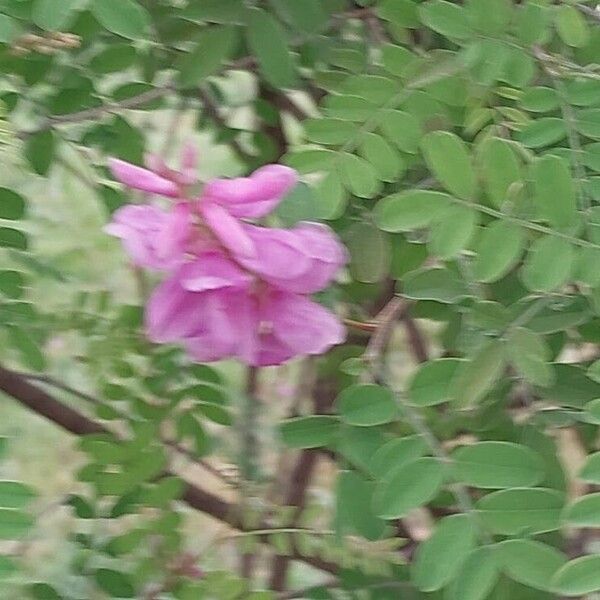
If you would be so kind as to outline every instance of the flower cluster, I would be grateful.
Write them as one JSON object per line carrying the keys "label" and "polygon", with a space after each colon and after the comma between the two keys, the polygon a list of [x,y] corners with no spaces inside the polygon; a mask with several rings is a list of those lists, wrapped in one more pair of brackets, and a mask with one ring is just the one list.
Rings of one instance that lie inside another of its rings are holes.
{"label": "flower cluster", "polygon": [[151,156],[146,160],[147,169],[114,159],[109,163],[114,176],[128,187],[173,199],[169,210],[150,204],[129,204],[118,209],[105,231],[120,238],[132,260],[137,266],[166,272],[166,278],[154,291],[146,309],[146,326],[149,338],[156,343],[181,342],[192,357],[202,363],[235,356],[250,366],[279,365],[295,356],[322,353],[345,338],[344,328],[335,315],[310,299],[309,295],[325,288],[347,260],[346,251],[329,228],[317,223],[301,223],[291,229],[264,228],[249,221],[269,214],[298,181],[295,171],[283,165],[266,165],[248,177],[210,180],[198,195],[194,191],[198,184],[195,171],[196,152],[188,146],[183,153],[181,171],[171,170],[159,157]]}

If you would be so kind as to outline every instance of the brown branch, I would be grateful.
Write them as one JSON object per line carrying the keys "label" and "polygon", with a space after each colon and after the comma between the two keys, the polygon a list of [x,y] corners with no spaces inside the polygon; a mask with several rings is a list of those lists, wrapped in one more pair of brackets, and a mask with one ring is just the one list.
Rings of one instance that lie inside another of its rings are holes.
{"label": "brown branch", "polygon": [[418,326],[410,314],[410,307],[408,307],[401,316],[401,320],[405,328],[409,343],[409,347],[415,360],[420,363],[427,362],[429,359],[429,355],[426,341]]}
{"label": "brown branch", "polygon": [[[0,366],[0,390],[34,412],[70,432],[77,435],[84,435],[102,433],[111,433],[106,427],[59,401],[44,390],[28,381],[23,375]],[[236,516],[237,507],[195,485],[185,482],[185,487],[182,498],[189,506],[242,531],[250,531]],[[337,565],[317,557],[306,557],[294,547],[291,558],[305,562],[317,568],[335,574],[337,570]],[[264,534],[259,537],[263,543],[269,543],[268,535]],[[168,476],[174,473],[164,472]]]}
{"label": "brown branch", "polygon": [[302,121],[309,118],[309,114],[304,111],[299,105],[283,92],[275,92],[273,95],[271,100],[272,104],[281,110],[289,113],[297,119],[297,120]]}
{"label": "brown branch", "polygon": [[86,121],[96,119],[112,112],[127,109],[133,109],[142,106],[167,94],[173,89],[172,86],[164,86],[151,89],[138,95],[119,102],[105,104],[101,106],[63,115],[56,115],[47,117],[37,128],[27,131],[18,132],[17,136],[22,139],[50,129],[57,125],[77,123]]}
{"label": "brown branch", "polygon": [[[308,449],[302,451],[291,473],[285,505],[297,508],[295,509],[291,523],[296,524],[301,515],[306,504],[308,488],[317,464],[317,460],[321,453],[315,449]],[[337,390],[328,379],[318,379],[313,392],[315,414],[326,414],[330,409],[335,399]],[[285,589],[286,578],[289,565],[289,557],[281,555],[276,555],[273,560],[270,581],[270,589],[280,592]]]}
{"label": "brown branch", "polygon": [[[288,144],[280,115],[278,112],[275,124],[263,123],[262,131],[272,140],[275,147],[275,152],[272,158],[273,162],[278,162],[287,152]],[[268,103],[275,105],[279,94],[262,82],[259,87],[259,96]]]}

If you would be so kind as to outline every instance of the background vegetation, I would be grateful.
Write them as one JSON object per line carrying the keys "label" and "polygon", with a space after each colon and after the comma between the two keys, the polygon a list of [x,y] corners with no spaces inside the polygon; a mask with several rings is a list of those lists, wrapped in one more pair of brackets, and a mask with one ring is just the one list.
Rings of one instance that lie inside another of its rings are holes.
{"label": "background vegetation", "polygon": [[[5,393],[0,404],[0,598],[141,598],[145,599],[442,598],[446,600],[592,598],[600,591],[600,454],[597,449],[600,407],[600,17],[593,2],[534,0],[362,0],[0,0],[1,129],[0,206],[0,389]],[[156,151],[175,163],[183,142],[192,138],[201,146],[200,178],[245,174],[263,163],[284,162],[301,172],[302,182],[280,206],[270,223],[287,227],[301,220],[326,221],[342,237],[352,258],[339,282],[318,298],[345,319],[349,340],[324,356],[257,371],[236,363],[191,364],[177,347],[152,346],[144,337],[140,315],[153,281],[127,263],[118,243],[101,231],[113,211],[133,198],[111,179],[106,166],[109,155],[142,165],[144,152]]]}

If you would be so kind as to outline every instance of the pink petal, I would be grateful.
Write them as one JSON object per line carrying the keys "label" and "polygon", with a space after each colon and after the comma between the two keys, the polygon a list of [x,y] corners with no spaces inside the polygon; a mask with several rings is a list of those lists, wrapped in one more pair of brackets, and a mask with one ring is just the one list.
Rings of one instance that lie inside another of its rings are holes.
{"label": "pink petal", "polygon": [[239,261],[242,265],[267,280],[271,278],[280,279],[291,279],[305,273],[310,267],[310,260],[296,235],[288,230],[260,227],[246,224],[242,227],[252,241],[256,251],[255,256],[250,258],[241,257]]}
{"label": "pink petal", "polygon": [[199,156],[198,149],[194,143],[189,141],[184,144],[182,151],[181,160],[181,167],[183,171],[192,170],[196,170],[199,160]]}
{"label": "pink petal", "polygon": [[120,208],[113,214],[113,221],[104,228],[106,232],[122,239],[126,251],[136,265],[154,269],[165,269],[176,265],[183,257],[185,250],[185,240],[183,236],[187,231],[181,222],[176,223],[175,232],[169,233],[170,221],[176,218],[175,213],[168,213],[152,205],[136,205],[130,204]]}
{"label": "pink petal", "polygon": [[233,217],[222,207],[212,202],[204,201],[200,203],[199,209],[205,222],[226,249],[233,253],[236,257],[253,258],[257,252],[251,239],[243,228],[240,222]]}
{"label": "pink petal", "polygon": [[196,335],[205,330],[208,322],[206,316],[208,302],[210,298],[209,294],[188,292],[182,288],[177,274],[159,285],[154,291],[146,307],[146,330],[151,342],[164,343],[172,342]]}
{"label": "pink petal", "polygon": [[113,174],[117,179],[128,187],[150,193],[157,194],[169,197],[177,197],[179,194],[179,187],[174,183],[146,169],[139,167],[118,159],[109,159],[109,166]]}
{"label": "pink petal", "polygon": [[348,261],[348,256],[344,247],[331,230],[327,226],[314,223],[304,223],[289,231],[295,237],[299,246],[303,249],[309,260],[309,267],[297,276],[292,278],[282,278],[270,277],[269,282],[274,286],[280,289],[296,293],[310,294],[324,289],[334,278],[339,270]]}
{"label": "pink petal", "polygon": [[201,336],[191,338],[185,341],[185,345],[188,351],[196,360],[205,361],[210,361],[237,356],[247,364],[253,364],[256,351],[256,335],[257,327],[255,298],[246,293],[225,290],[211,295],[218,301],[209,307],[209,313],[207,317],[209,324],[209,330]]}
{"label": "pink petal", "polygon": [[261,318],[273,324],[273,334],[291,350],[293,355],[320,354],[326,351],[330,347],[345,341],[345,329],[337,317],[322,306],[310,300],[306,296],[276,291],[270,296],[270,302],[266,303]]}
{"label": "pink petal", "polygon": [[283,165],[267,165],[260,168],[248,177],[229,179],[216,179],[207,183],[204,190],[204,195],[227,208],[228,212],[236,217],[245,218],[257,218],[265,215],[272,211],[275,207],[295,185],[297,181],[297,174],[295,170]]}
{"label": "pink petal", "polygon": [[233,262],[222,254],[205,254],[193,262],[187,263],[183,265],[179,273],[182,287],[189,291],[196,292],[226,288],[243,288],[249,286],[252,280],[251,276],[244,272]]}

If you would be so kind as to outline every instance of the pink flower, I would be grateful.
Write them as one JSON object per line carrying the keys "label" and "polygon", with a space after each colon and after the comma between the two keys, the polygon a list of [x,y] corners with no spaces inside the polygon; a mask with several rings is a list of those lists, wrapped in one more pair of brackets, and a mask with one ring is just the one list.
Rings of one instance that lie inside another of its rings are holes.
{"label": "pink flower", "polygon": [[169,213],[152,205],[126,205],[115,211],[112,222],[105,227],[106,232],[121,239],[126,250],[135,265],[143,267],[160,270],[171,269],[180,263],[184,258],[186,249],[192,232],[189,206],[185,203],[179,203]]}
{"label": "pink flower", "polygon": [[296,171],[286,166],[273,164],[264,166],[255,171],[248,177],[229,179],[215,179],[207,183],[203,191],[202,201],[211,201],[225,208],[232,216],[242,218],[259,218],[271,212],[286,195],[297,184],[297,175]]}
{"label": "pink flower", "polygon": [[264,228],[239,220],[259,218],[269,213],[297,183],[295,170],[279,165],[268,165],[243,178],[213,180],[207,183],[200,197],[187,198],[188,187],[196,183],[194,150],[189,146],[183,153],[181,172],[173,171],[157,156],[146,157],[146,169],[118,160],[111,161],[111,170],[120,181],[134,189],[178,199],[168,212],[152,205],[130,205],[120,208],[105,231],[120,238],[135,264],[145,267],[170,271],[170,275],[154,291],[146,309],[146,327],[149,338],[156,343],[181,343],[195,360],[206,362],[236,357],[249,365],[262,366],[280,364],[296,356],[322,353],[345,338],[344,328],[336,316],[306,296],[327,287],[347,258],[346,250],[328,227],[313,223],[302,223],[289,230]]}
{"label": "pink flower", "polygon": [[327,226],[315,223],[302,223],[289,230],[263,228],[246,224],[245,229],[256,250],[255,256],[250,258],[236,257],[241,264],[275,287],[289,292],[310,294],[324,289],[332,280],[341,267],[347,262],[348,256],[344,247],[333,233]]}
{"label": "pink flower", "polygon": [[197,182],[196,168],[197,152],[193,145],[189,144],[184,147],[181,160],[182,172],[169,169],[163,159],[153,154],[147,155],[145,160],[147,169],[132,164],[118,159],[109,159],[109,166],[114,176],[122,183],[128,187],[148,193],[160,195],[172,198],[185,198],[185,188]]}
{"label": "pink flower", "polygon": [[147,307],[146,320],[148,334],[151,340],[159,343],[182,342],[192,357],[199,361],[204,362],[236,357],[250,365],[265,366],[280,364],[296,356],[322,353],[345,338],[344,328],[334,314],[302,295],[282,291],[265,284],[250,284],[244,273],[222,257],[211,255],[207,265],[202,266],[202,261],[181,267],[178,272],[160,285],[153,294]]}

